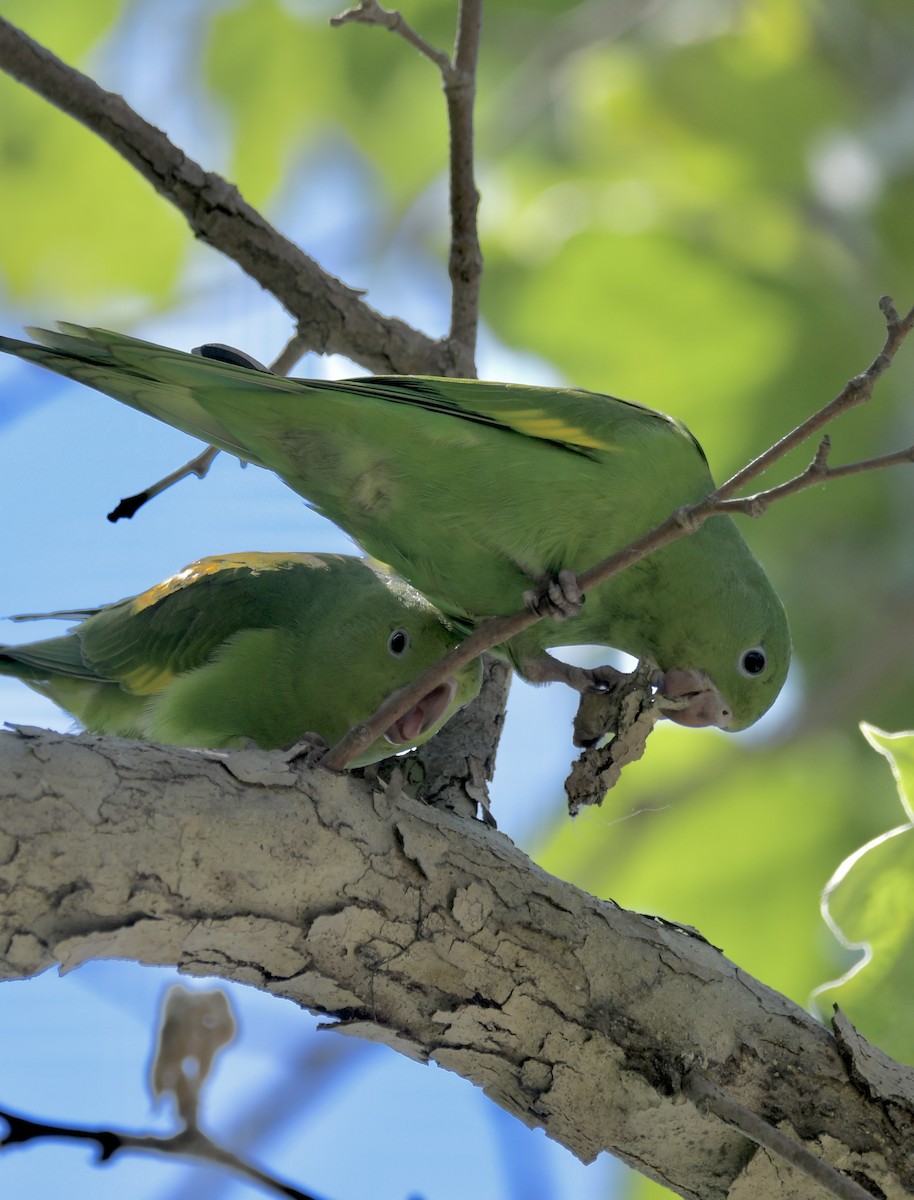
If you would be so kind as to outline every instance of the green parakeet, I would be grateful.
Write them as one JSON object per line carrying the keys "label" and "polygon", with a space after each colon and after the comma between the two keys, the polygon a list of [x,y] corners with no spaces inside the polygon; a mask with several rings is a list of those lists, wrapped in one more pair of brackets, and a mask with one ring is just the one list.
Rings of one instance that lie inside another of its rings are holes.
{"label": "green parakeet", "polygon": [[[680,422],[639,404],[583,391],[423,377],[375,377],[334,382],[277,377],[228,348],[205,347],[195,356],[110,332],[63,324],[60,332],[31,330],[42,346],[0,337],[0,349],[37,362],[273,471],[373,554],[411,582],[449,617],[467,623],[518,610],[529,587],[545,588],[591,566],[667,517],[678,506],[697,501],[714,487],[699,443]],[[721,515],[594,589],[570,620],[542,620],[501,648],[519,672],[536,681],[572,677],[545,649],[594,642],[654,660],[665,673],[664,693],[692,698],[676,718],[685,724],[717,724],[735,731],[751,724],[769,708],[784,682],[790,658],[789,630],[781,602],[732,520]]]}
{"label": "green parakeet", "polygon": [[[358,558],[340,555],[255,552],[203,558],[137,596],[101,607],[46,614],[41,616],[83,618],[67,635],[18,646],[0,646],[0,673],[15,676],[74,715],[87,730],[193,747],[236,748],[252,743],[268,749],[293,745],[306,732],[318,733],[332,745],[351,726],[371,715],[384,699],[447,653],[461,639],[413,587]],[[481,664],[476,660],[426,696],[349,765],[365,765],[427,740],[480,690]]]}

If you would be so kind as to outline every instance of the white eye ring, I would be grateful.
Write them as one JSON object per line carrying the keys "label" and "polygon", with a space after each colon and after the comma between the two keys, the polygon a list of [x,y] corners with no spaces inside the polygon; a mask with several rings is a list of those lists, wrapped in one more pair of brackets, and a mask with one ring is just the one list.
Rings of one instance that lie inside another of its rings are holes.
{"label": "white eye ring", "polygon": [[397,628],[391,632],[388,640],[387,647],[390,654],[396,658],[401,658],[409,648],[410,640],[407,629]]}
{"label": "white eye ring", "polygon": [[755,678],[766,670],[768,663],[767,655],[763,647],[755,646],[741,653],[737,667],[741,674],[748,678]]}

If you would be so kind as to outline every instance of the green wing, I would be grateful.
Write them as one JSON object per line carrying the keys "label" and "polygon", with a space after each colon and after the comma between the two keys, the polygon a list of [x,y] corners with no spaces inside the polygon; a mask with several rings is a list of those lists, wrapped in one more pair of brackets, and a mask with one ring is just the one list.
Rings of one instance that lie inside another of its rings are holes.
{"label": "green wing", "polygon": [[4,647],[0,655],[0,669],[30,679],[61,675],[85,680],[116,683],[135,695],[149,695],[164,689],[175,677],[208,663],[218,649],[239,630],[290,625],[301,618],[304,598],[311,594],[307,579],[297,588],[287,573],[309,571],[322,560],[312,555],[253,553],[203,558],[169,579],[136,596],[101,608],[46,615],[86,615],[81,624],[70,634],[17,647]]}
{"label": "green wing", "polygon": [[[61,324],[61,332],[38,329],[28,330],[43,344],[39,345],[0,336],[0,349],[90,386],[205,441],[217,444],[248,461],[256,461],[211,411],[200,404],[192,390],[198,383],[216,381],[222,388],[241,385],[251,386],[251,369],[220,362],[214,363],[195,356],[100,329],[89,330],[75,325]],[[288,382],[271,375],[270,380],[284,386]]]}
{"label": "green wing", "polygon": [[403,404],[535,438],[578,453],[612,452],[618,449],[616,430],[622,422],[638,421],[662,425],[693,442],[701,453],[701,448],[683,424],[666,415],[638,403],[603,394],[574,389],[557,389],[526,385],[431,377],[393,376],[376,378],[333,381],[300,381],[326,392],[340,392]]}
{"label": "green wing", "polygon": [[63,675],[73,678],[98,681],[99,676],[83,657],[79,639],[73,632],[59,637],[42,640],[20,646],[0,646],[0,674],[14,675],[24,681],[43,680],[52,676]]}
{"label": "green wing", "polygon": [[206,664],[228,639],[243,629],[267,629],[291,625],[302,616],[302,594],[308,595],[308,582],[298,588],[288,573],[308,571],[321,560],[311,555],[253,553],[203,558],[169,579],[128,600],[106,608],[78,629],[84,655],[100,677],[116,680],[132,693],[149,694],[163,690],[175,677]]}
{"label": "green wing", "polygon": [[[319,401],[320,395],[382,401],[410,406],[538,439],[580,454],[611,453],[617,448],[616,431],[620,425],[635,422],[660,423],[700,448],[685,426],[664,414],[634,402],[586,391],[417,376],[371,377],[332,381],[280,377],[258,370],[226,360],[224,347],[201,347],[201,354],[189,354],[106,330],[61,323],[60,332],[30,329],[41,345],[0,337],[0,349],[75,379],[256,463],[252,448],[231,432],[231,414],[241,412],[250,420],[260,407],[268,423],[284,420],[294,426],[296,405],[304,400]],[[224,424],[220,412],[230,419]]]}

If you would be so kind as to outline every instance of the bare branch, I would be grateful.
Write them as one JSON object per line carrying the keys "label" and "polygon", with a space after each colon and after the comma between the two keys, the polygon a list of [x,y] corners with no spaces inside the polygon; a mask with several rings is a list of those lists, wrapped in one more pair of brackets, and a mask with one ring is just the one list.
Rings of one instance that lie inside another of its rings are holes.
{"label": "bare branch", "polygon": [[331,25],[358,23],[379,26],[399,35],[440,69],[446,99],[449,129],[449,182],[451,233],[448,267],[452,290],[451,319],[448,341],[454,360],[454,376],[476,377],[475,350],[479,317],[479,293],[482,275],[482,254],[478,239],[477,218],[479,195],[474,176],[473,111],[482,16],[482,0],[461,0],[453,62],[445,53],[434,48],[409,25],[398,11],[384,9],[376,0],[361,0],[359,5],[331,19]]}
{"label": "bare branch", "polygon": [[275,375],[286,376],[296,364],[307,350],[307,340],[301,331],[297,331],[288,341],[287,344],[271,364],[269,370]]}
{"label": "bare branch", "polygon": [[829,466],[827,462],[831,440],[826,436],[820,444],[812,461],[804,470],[789,480],[764,491],[750,496],[723,501],[720,507],[720,511],[756,517],[762,515],[772,503],[815,485],[858,474],[914,462],[914,446],[887,454],[834,467]]}
{"label": "bare branch", "polygon": [[185,464],[140,492],[120,500],[114,509],[106,515],[109,522],[115,523],[122,518],[130,519],[146,503],[178,482],[192,474],[201,479],[205,477],[213,461],[220,451],[216,446],[210,446]]}
{"label": "bare branch", "polygon": [[[123,518],[130,519],[149,501],[193,473],[200,479],[205,477],[212,463],[220,452],[216,446],[210,446],[182,466],[140,492],[129,497],[121,499],[114,509],[106,516],[112,524]],[[274,374],[286,375],[305,350],[304,339],[300,333],[295,333],[268,369]]]}
{"label": "bare branch", "polygon": [[183,214],[195,236],[234,260],[245,272],[279,300],[296,320],[303,343],[322,353],[340,353],[378,373],[454,374],[455,364],[450,344],[433,340],[399,320],[379,314],[366,303],[361,292],[342,283],[271,226],[227,181],[192,161],[160,131],[137,115],[120,96],[100,88],[93,80],[63,62],[10,23],[0,18],[0,68],[99,135]]}
{"label": "bare branch", "polygon": [[120,1152],[135,1152],[199,1159],[222,1166],[258,1183],[276,1194],[295,1200],[315,1200],[314,1196],[283,1182],[236,1155],[197,1129],[187,1129],[172,1135],[165,1136],[61,1125],[32,1120],[5,1110],[0,1110],[0,1117],[9,1127],[8,1133],[0,1139],[0,1146],[19,1145],[43,1138],[95,1142],[99,1148],[101,1161],[107,1162]]}
{"label": "bare branch", "polygon": [[[875,381],[885,372],[901,344],[914,325],[914,308],[900,320],[890,299],[884,296],[879,302],[887,321],[888,334],[884,348],[865,372],[848,382],[841,394],[730,479],[725,485],[695,504],[680,507],[658,525],[578,576],[578,585],[584,593],[671,542],[694,532],[712,516],[737,513],[757,518],[774,502],[816,484],[856,473],[914,461],[914,448],[833,468],[826,461],[831,442],[824,437],[811,464],[794,479],[746,498],[728,498],[737,487],[760,473],[844,411],[870,397]],[[489,650],[535,624],[541,617],[526,609],[505,617],[496,617],[481,623],[465,641],[408,687],[392,695],[369,720],[350,730],[320,761],[325,768],[339,770],[409,708],[452,673],[484,651]]]}
{"label": "bare branch", "polygon": [[479,316],[479,298],[483,261],[478,238],[477,219],[479,195],[474,176],[473,112],[481,25],[481,0],[461,0],[453,71],[443,78],[450,130],[450,189],[451,241],[448,266],[452,289],[451,323],[449,336],[455,359],[465,375],[475,376],[475,349]]}
{"label": "bare branch", "polygon": [[432,46],[408,24],[398,11],[385,9],[375,0],[360,0],[359,6],[347,10],[336,16],[330,18],[330,25],[336,27],[351,23],[357,23],[381,27],[400,36],[438,67],[445,79],[453,72],[452,64],[446,53]]}
{"label": "bare branch", "polygon": [[869,400],[877,380],[888,369],[895,354],[914,325],[914,307],[901,319],[890,296],[882,296],[878,304],[886,320],[887,334],[882,350],[863,373],[851,379],[836,397],[738,472],[717,489],[716,495],[721,498],[727,498],[765,471],[773,464],[841,414]]}

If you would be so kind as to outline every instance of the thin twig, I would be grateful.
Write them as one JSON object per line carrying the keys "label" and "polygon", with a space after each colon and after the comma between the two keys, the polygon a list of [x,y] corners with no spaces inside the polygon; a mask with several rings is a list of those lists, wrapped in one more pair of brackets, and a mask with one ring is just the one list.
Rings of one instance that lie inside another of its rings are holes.
{"label": "thin twig", "polygon": [[382,27],[400,36],[439,68],[447,106],[449,133],[449,194],[451,229],[448,269],[451,286],[451,320],[448,341],[454,365],[449,375],[467,378],[476,377],[475,352],[479,318],[479,297],[483,263],[477,225],[479,195],[474,176],[473,112],[482,17],[482,0],[460,0],[453,61],[443,52],[432,46],[407,23],[398,11],[385,9],[375,0],[361,0],[360,4],[330,19],[333,26],[358,23]]}
{"label": "thin twig", "polygon": [[376,373],[444,375],[455,371],[450,343],[429,337],[398,319],[382,315],[367,305],[361,291],[343,284],[269,224],[226,180],[191,160],[159,130],[136,114],[121,97],[98,86],[92,79],[63,62],[11,23],[0,17],[0,68],[97,134],[132,165],[168,201],[181,212],[195,236],[233,260],[291,313],[309,347],[321,353],[340,353]]}
{"label": "thin twig", "polygon": [[149,501],[183,479],[193,474],[200,479],[204,478],[216,456],[220,452],[218,447],[208,445],[206,449],[182,466],[140,492],[120,500],[114,509],[106,515],[109,522],[114,523],[123,518],[131,519],[139,509]]}
{"label": "thin twig", "polygon": [[700,1110],[710,1112],[730,1126],[819,1184],[838,1200],[872,1200],[872,1195],[847,1175],[840,1172],[808,1149],[805,1145],[784,1133],[754,1112],[734,1100],[704,1076],[692,1071],[683,1078],[682,1090]]}
{"label": "thin twig", "polygon": [[153,1153],[166,1156],[195,1158],[223,1166],[256,1182],[289,1200],[317,1200],[314,1196],[280,1180],[234,1154],[197,1129],[186,1129],[172,1135],[136,1134],[120,1131],[75,1127],[38,1122],[1,1109],[0,1118],[8,1124],[9,1132],[0,1139],[0,1147],[26,1143],[30,1141],[45,1138],[96,1142],[100,1151],[100,1161],[108,1161],[119,1152]]}
{"label": "thin twig", "polygon": [[398,11],[385,9],[375,0],[362,0],[357,6],[330,18],[330,25],[336,27],[351,23],[357,23],[381,27],[400,36],[438,67],[445,79],[452,73],[453,69],[451,62],[446,53],[435,48],[413,29]]}
{"label": "thin twig", "polygon": [[[120,500],[114,509],[106,517],[112,524],[123,518],[130,519],[148,502],[185,478],[193,474],[199,479],[203,479],[220,450],[215,446],[210,446],[185,464],[140,492]],[[290,339],[270,367],[272,374],[286,375],[305,351],[305,339],[297,331]]]}
{"label": "thin twig", "polygon": [[869,400],[876,382],[889,366],[895,354],[914,324],[914,307],[901,319],[890,296],[881,296],[879,306],[886,320],[887,334],[882,350],[863,373],[851,379],[836,397],[725,482],[715,493],[720,498],[727,498],[768,469],[770,465],[781,458],[841,414]]}
{"label": "thin twig", "polygon": [[[694,532],[712,516],[736,513],[756,517],[766,511],[770,504],[811,486],[848,475],[914,461],[914,448],[833,468],[827,466],[828,438],[821,441],[810,465],[791,480],[745,498],[726,498],[735,488],[734,480],[747,481],[780,459],[804,439],[849,408],[861,403],[861,392],[868,399],[876,379],[886,370],[900,345],[914,325],[914,308],[901,320],[886,297],[879,301],[890,331],[884,348],[863,375],[851,380],[839,395],[797,428],[806,431],[799,440],[792,431],[723,486],[695,504],[679,507],[666,520],[577,577],[582,593],[616,575],[666,544]],[[371,718],[352,729],[322,757],[319,765],[339,771],[359,752],[432,689],[479,654],[503,643],[542,619],[527,609],[508,616],[492,618],[479,624],[472,634],[438,663],[429,668],[416,681],[389,697]],[[762,462],[763,468],[749,470]]]}
{"label": "thin twig", "polygon": [[483,260],[478,237],[477,216],[480,196],[474,179],[474,134],[473,117],[482,15],[482,0],[461,0],[459,12],[453,71],[444,77],[450,136],[449,145],[449,165],[451,238],[448,267],[452,291],[451,320],[449,337],[457,364],[463,364],[462,374],[475,377],[475,350],[479,317],[479,295],[482,276]]}
{"label": "thin twig", "polygon": [[295,334],[290,338],[283,349],[271,364],[269,369],[271,373],[281,376],[286,376],[296,364],[307,350],[307,340],[300,330],[296,330]]}

